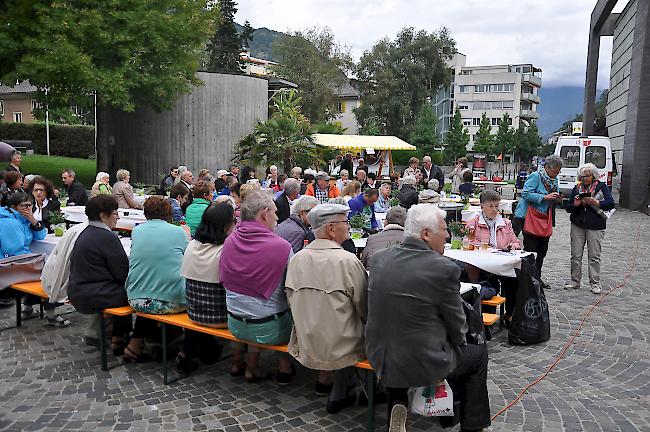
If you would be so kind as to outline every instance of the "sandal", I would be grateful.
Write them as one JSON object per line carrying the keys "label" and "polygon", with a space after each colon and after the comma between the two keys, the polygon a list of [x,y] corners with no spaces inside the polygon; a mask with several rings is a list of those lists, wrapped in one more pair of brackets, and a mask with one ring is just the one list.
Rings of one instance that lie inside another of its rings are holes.
{"label": "sandal", "polygon": [[66,327],[72,323],[70,321],[63,318],[59,315],[57,315],[53,318],[46,318],[45,326],[46,325],[61,328]]}
{"label": "sandal", "polygon": [[127,346],[125,346],[123,356],[123,361],[126,363],[141,363],[149,361],[151,357],[143,352],[137,354]]}
{"label": "sandal", "polygon": [[231,366],[230,375],[233,377],[240,377],[245,375],[246,367],[246,363],[238,363],[240,364],[232,363]]}
{"label": "sandal", "polygon": [[260,367],[253,370],[246,368],[245,373],[245,378],[247,382],[251,383],[255,383],[270,379],[273,377],[273,373],[267,372],[265,375],[262,371]]}

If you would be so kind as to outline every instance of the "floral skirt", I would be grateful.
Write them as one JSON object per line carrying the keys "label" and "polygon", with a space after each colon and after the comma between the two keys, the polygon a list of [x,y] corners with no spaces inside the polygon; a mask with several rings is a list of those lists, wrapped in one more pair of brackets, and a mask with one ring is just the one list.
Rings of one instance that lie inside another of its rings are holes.
{"label": "floral skirt", "polygon": [[164,301],[155,299],[142,298],[140,299],[133,299],[129,300],[129,303],[132,308],[138,312],[152,314],[173,314],[182,312],[186,310],[186,306],[177,303]]}

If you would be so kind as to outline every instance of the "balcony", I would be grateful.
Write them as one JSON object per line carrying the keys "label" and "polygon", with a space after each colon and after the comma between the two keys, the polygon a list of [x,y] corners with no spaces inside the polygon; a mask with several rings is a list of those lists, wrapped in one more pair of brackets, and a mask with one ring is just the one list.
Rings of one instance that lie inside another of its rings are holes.
{"label": "balcony", "polygon": [[531,110],[522,109],[520,112],[520,117],[523,118],[534,119],[538,119],[539,117],[539,113]]}
{"label": "balcony", "polygon": [[537,95],[532,93],[531,93],[526,92],[522,93],[521,98],[523,101],[529,101],[529,102],[538,104],[541,102],[541,98]]}
{"label": "balcony", "polygon": [[523,78],[522,79],[524,83],[530,84],[537,87],[541,87],[542,83],[540,78],[532,74],[523,74]]}

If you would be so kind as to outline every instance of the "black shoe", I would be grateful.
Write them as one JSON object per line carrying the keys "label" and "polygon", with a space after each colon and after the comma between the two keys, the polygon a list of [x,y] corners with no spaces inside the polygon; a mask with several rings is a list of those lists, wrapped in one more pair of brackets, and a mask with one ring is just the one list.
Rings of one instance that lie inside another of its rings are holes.
{"label": "black shoe", "polygon": [[98,348],[100,347],[100,343],[98,338],[93,337],[89,336],[83,336],[82,338],[82,342],[87,345],[92,346],[96,348]]}
{"label": "black shoe", "polygon": [[[378,405],[382,404],[387,403],[388,399],[388,393],[385,391],[375,391],[373,401],[374,405]],[[361,391],[358,398],[358,405],[364,407],[368,405],[368,399],[365,391]]]}
{"label": "black shoe", "polygon": [[198,369],[199,365],[197,361],[192,360],[188,360],[188,358],[184,356],[178,355],[175,360],[177,371],[186,375]]}
{"label": "black shoe", "polygon": [[296,374],[296,370],[293,364],[291,366],[291,372],[289,373],[277,372],[276,376],[276,380],[279,386],[288,386],[290,383],[292,379]]}
{"label": "black shoe", "polygon": [[328,384],[330,385],[323,384],[317,381],[315,386],[315,390],[314,392],[315,396],[322,397],[328,396],[332,390],[333,384]]}
{"label": "black shoe", "polygon": [[4,299],[0,299],[0,309],[7,308],[14,306],[14,300],[9,298],[2,298]]}
{"label": "black shoe", "polygon": [[326,407],[326,411],[330,414],[335,414],[347,407],[354,405],[357,398],[356,394],[351,393],[344,399],[336,401],[328,401]]}

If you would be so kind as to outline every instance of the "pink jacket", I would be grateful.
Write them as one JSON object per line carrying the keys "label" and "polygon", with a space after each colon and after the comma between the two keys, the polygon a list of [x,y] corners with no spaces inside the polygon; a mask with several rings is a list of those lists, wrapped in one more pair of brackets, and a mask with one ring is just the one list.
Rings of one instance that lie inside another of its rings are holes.
{"label": "pink jacket", "polygon": [[[496,237],[497,243],[496,247],[499,249],[506,249],[510,244],[512,249],[520,249],[521,245],[513,230],[510,220],[504,218],[498,215],[496,221]],[[475,217],[466,223],[466,228],[474,228],[477,241],[489,242],[490,238],[490,231],[484,219],[482,214]]]}

